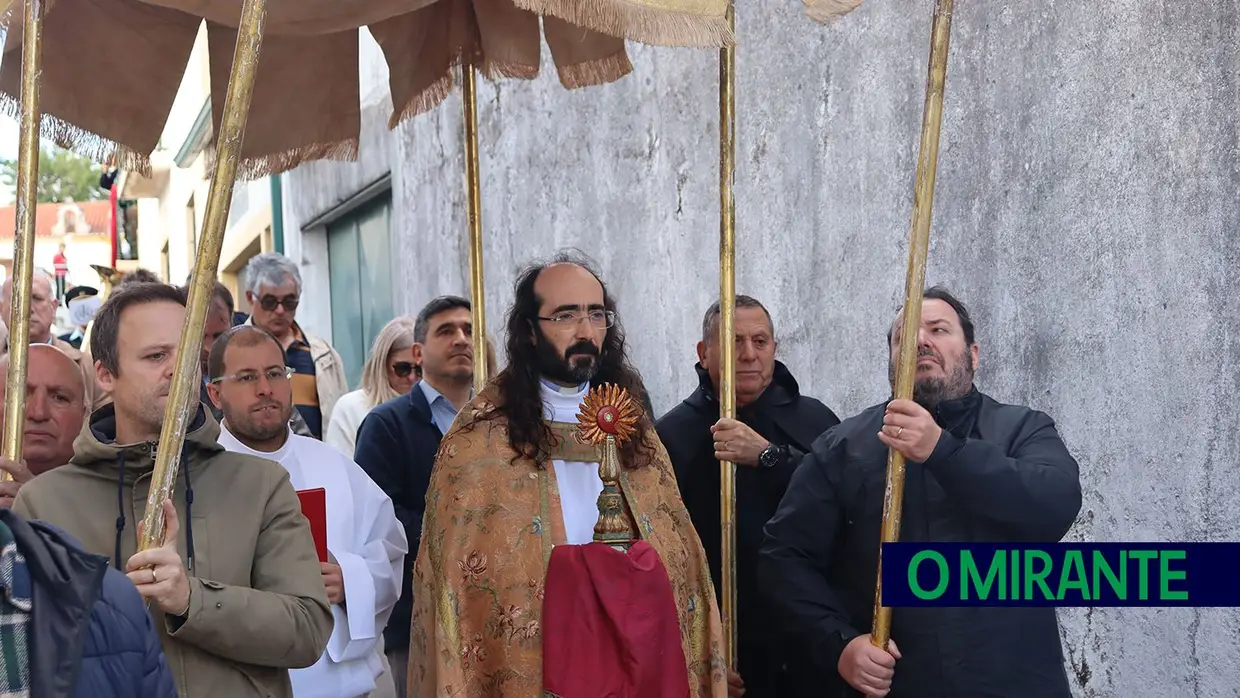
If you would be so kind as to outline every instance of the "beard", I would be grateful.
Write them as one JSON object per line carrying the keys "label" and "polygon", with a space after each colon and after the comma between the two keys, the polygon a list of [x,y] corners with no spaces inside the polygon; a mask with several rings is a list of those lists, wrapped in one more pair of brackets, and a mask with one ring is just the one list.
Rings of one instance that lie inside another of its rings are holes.
{"label": "beard", "polygon": [[[935,377],[915,378],[913,400],[928,410],[932,410],[941,403],[962,397],[968,393],[973,383],[974,369],[967,347],[955,359],[945,377]],[[923,348],[918,351],[917,360],[926,357],[937,360],[942,367],[947,365],[942,356],[930,349]],[[889,381],[894,391],[898,366],[897,361],[891,361],[889,365]]]}
{"label": "beard", "polygon": [[282,409],[279,403],[272,401],[266,401],[261,405],[272,405],[276,407],[281,419],[271,422],[258,418],[250,409],[240,410],[235,410],[227,403],[223,403],[222,410],[225,422],[230,431],[240,437],[255,441],[268,441],[274,439],[287,430],[292,416],[293,407],[291,403]]}
{"label": "beard", "polygon": [[542,332],[538,330],[536,349],[540,372],[546,377],[554,381],[573,384],[586,383],[593,379],[598,372],[600,365],[600,348],[588,341],[582,340],[569,346],[561,356]]}

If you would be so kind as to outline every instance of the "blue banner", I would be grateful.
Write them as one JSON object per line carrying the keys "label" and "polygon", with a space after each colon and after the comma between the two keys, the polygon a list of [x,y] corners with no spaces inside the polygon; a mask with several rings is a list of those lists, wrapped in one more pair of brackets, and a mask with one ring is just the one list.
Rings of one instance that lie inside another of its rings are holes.
{"label": "blue banner", "polygon": [[1128,543],[982,544],[899,542],[882,545],[882,604],[887,607],[1008,606],[1108,607],[1127,606],[1168,607],[1240,607],[1240,543]]}

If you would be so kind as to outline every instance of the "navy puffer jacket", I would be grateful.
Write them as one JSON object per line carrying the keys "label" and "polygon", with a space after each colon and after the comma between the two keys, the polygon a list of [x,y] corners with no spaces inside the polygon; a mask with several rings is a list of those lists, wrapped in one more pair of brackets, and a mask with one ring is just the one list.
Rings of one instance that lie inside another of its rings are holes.
{"label": "navy puffer jacket", "polygon": [[29,627],[30,695],[45,698],[176,698],[177,692],[149,614],[139,593],[126,576],[109,566],[106,558],[84,552],[68,535],[43,522],[27,522],[8,510],[0,510],[0,518],[12,531],[18,547],[26,561],[32,583],[34,608]]}

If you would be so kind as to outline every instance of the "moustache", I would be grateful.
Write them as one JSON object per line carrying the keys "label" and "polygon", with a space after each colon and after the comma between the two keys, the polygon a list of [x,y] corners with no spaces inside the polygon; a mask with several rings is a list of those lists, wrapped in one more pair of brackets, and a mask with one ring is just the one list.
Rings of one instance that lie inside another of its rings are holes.
{"label": "moustache", "polygon": [[597,358],[599,355],[599,349],[592,343],[583,340],[571,345],[564,353],[566,359],[576,354],[585,354]]}

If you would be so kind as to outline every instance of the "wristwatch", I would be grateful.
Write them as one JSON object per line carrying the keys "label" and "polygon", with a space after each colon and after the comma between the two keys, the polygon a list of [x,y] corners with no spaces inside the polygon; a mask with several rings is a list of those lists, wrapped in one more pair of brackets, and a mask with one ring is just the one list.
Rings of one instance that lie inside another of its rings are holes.
{"label": "wristwatch", "polygon": [[770,444],[759,456],[758,463],[761,468],[772,468],[782,463],[786,458],[788,454],[787,447],[782,445]]}

